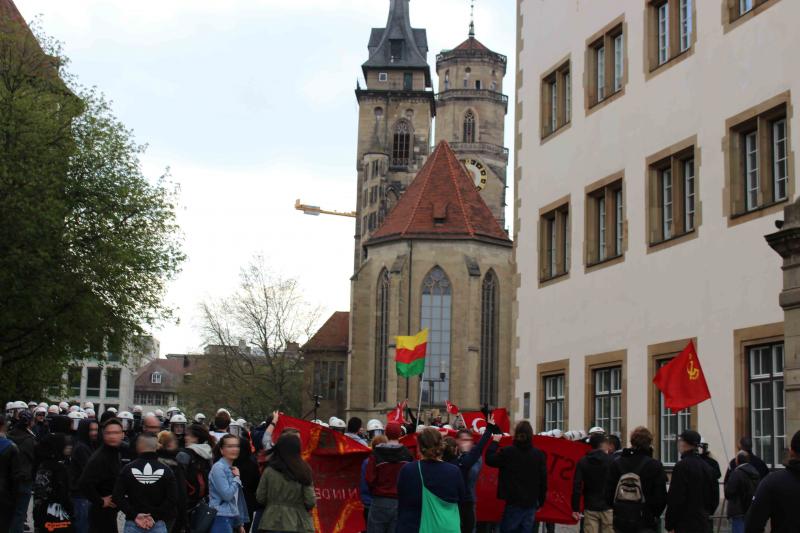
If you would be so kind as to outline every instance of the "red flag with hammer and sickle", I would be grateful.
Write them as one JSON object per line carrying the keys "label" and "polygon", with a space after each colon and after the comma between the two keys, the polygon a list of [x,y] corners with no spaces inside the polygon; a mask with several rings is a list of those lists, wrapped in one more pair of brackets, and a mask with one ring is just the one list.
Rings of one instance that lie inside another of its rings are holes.
{"label": "red flag with hammer and sickle", "polygon": [[684,350],[672,360],[660,369],[653,380],[653,382],[665,396],[665,406],[674,412],[682,410],[712,398],[693,342],[691,340]]}

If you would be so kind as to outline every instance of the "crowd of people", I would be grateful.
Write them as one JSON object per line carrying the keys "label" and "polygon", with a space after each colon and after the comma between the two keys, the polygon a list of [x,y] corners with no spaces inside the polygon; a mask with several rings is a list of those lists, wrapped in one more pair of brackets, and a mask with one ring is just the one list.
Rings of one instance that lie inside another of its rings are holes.
{"label": "crowd of people", "polygon": [[[176,408],[144,414],[138,407],[127,413],[108,408],[98,419],[92,405],[9,403],[0,418],[0,532],[45,532],[106,533],[122,531],[126,533],[191,533],[314,532],[312,512],[317,503],[312,469],[303,457],[299,430],[286,426],[276,435],[277,411],[256,425],[233,419],[228,411],[220,408],[211,421],[199,413],[190,420]],[[359,490],[367,533],[473,533],[478,526],[503,533],[527,533],[540,530],[535,515],[548,498],[548,460],[535,445],[533,427],[525,420],[515,425],[510,444],[502,447],[503,433],[489,414],[486,427],[478,432],[455,423],[452,428],[437,419],[422,427],[409,412],[406,421],[391,422],[332,419],[318,422],[372,449],[362,466]],[[741,438],[737,455],[728,463],[725,475],[697,432],[685,430],[678,439],[680,458],[668,476],[663,464],[653,457],[653,436],[647,428],[638,427],[630,433],[630,446],[623,449],[618,437],[598,427],[584,432],[549,432],[547,436],[585,441],[591,450],[574,467],[571,503],[574,519],[585,533],[646,533],[664,531],[679,533],[711,533],[720,502],[720,485],[733,532],[762,533],[769,521],[772,533],[800,533],[800,431],[792,437],[786,467],[771,472],[753,450],[751,439]],[[497,498],[505,503],[501,522],[489,525],[476,523],[478,476],[483,468],[497,468]],[[415,431],[416,454],[401,443],[402,436]],[[543,524],[544,531],[553,531],[553,524]]]}

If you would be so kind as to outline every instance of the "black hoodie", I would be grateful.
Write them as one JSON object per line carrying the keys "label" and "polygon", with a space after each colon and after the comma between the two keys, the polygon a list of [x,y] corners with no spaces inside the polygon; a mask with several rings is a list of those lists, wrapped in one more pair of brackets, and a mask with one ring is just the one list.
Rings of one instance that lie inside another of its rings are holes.
{"label": "black hoodie", "polygon": [[780,470],[770,473],[760,484],[746,517],[746,533],[763,533],[767,520],[771,521],[772,533],[797,533],[800,529],[800,465],[800,459],[793,459],[786,466],[785,470]]}
{"label": "black hoodie", "polygon": [[761,480],[760,472],[751,463],[743,463],[730,473],[724,487],[725,497],[728,503],[727,512],[728,517],[739,517],[744,516],[750,506],[757,487]]}
{"label": "black hoodie", "polygon": [[80,421],[79,425],[74,437],[72,454],[70,460],[68,468],[72,492],[72,496],[78,498],[85,498],[78,488],[78,483],[81,476],[92,455],[96,450],[98,446],[98,441],[91,442],[89,436],[90,425],[93,423],[98,424],[95,420],[84,419]]}
{"label": "black hoodie", "polygon": [[111,495],[122,467],[121,449],[117,447],[111,447],[104,444],[93,453],[86,466],[78,482],[78,489],[85,498],[98,508],[102,508],[102,497]]}
{"label": "black hoodie", "polygon": [[572,505],[573,512],[580,512],[580,497],[584,496],[584,509],[592,511],[605,511],[611,508],[605,496],[606,484],[612,457],[601,449],[594,449],[578,461],[573,482]]}
{"label": "black hoodie", "polygon": [[489,446],[485,457],[486,465],[499,469],[497,495],[498,499],[504,500],[509,505],[528,508],[533,507],[541,508],[545,502],[547,491],[547,464],[546,455],[540,450],[531,445],[524,446],[515,444],[500,448],[497,442],[492,442]]}
{"label": "black hoodie", "polygon": [[700,533],[712,530],[709,519],[719,505],[719,485],[714,470],[703,458],[700,454],[693,450],[683,454],[680,461],[674,466],[667,498],[668,505],[665,517],[665,529],[679,533]]}
{"label": "black hoodie", "polygon": [[168,522],[176,518],[177,496],[177,484],[172,471],[168,466],[160,462],[156,453],[149,452],[141,454],[138,459],[130,463],[122,469],[113,490],[113,500],[119,510],[125,514],[127,520],[133,521],[138,514],[150,514],[155,522],[160,521]]}
{"label": "black hoodie", "polygon": [[643,493],[645,501],[644,506],[645,515],[640,525],[641,529],[656,529],[658,521],[666,506],[666,490],[667,478],[663,465],[657,460],[652,457],[652,452],[640,449],[626,448],[619,455],[615,456],[610,468],[607,483],[606,495],[609,505],[612,505],[619,480],[623,474],[638,471],[641,480]]}

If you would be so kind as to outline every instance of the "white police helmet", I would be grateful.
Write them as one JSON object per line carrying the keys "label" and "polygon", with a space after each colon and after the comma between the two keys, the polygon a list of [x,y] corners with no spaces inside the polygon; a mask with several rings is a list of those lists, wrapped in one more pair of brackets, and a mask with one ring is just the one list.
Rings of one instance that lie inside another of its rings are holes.
{"label": "white police helmet", "polygon": [[49,414],[54,414],[58,415],[60,412],[59,406],[54,404],[49,406],[48,411]]}
{"label": "white police helmet", "polygon": [[197,413],[194,417],[194,422],[201,424],[205,422],[206,418],[206,416],[202,413]]}
{"label": "white police helmet", "polygon": [[64,401],[63,401],[58,404],[59,409],[61,410],[68,411],[70,406],[69,406],[68,402]]}
{"label": "white police helmet", "polygon": [[[111,413],[115,415],[119,412],[118,411],[117,409],[113,407],[110,407],[106,409],[106,411]],[[93,408],[88,408],[91,409]]]}
{"label": "white police helmet", "polygon": [[367,431],[370,438],[372,438],[377,435],[384,433],[384,426],[379,420],[375,419],[370,419],[367,424]]}
{"label": "white police helmet", "polygon": [[95,418],[96,416],[96,414],[94,410],[90,408],[85,410],[86,417],[91,418]]}
{"label": "white police helmet", "polygon": [[137,405],[133,407],[133,414],[141,414],[143,411],[143,409],[141,405]]}
{"label": "white police helmet", "polygon": [[83,408],[86,409],[94,409],[95,406],[94,406],[93,402],[89,401],[88,401],[84,403]]}
{"label": "white police helmet", "polygon": [[603,427],[595,426],[590,429],[588,433],[590,436],[596,434],[604,434],[606,433]]}
{"label": "white police helmet", "polygon": [[70,421],[70,427],[72,431],[77,431],[80,422],[83,418],[82,414],[76,410],[77,411],[72,411],[67,415]]}
{"label": "white police helmet", "polygon": [[121,421],[124,431],[130,430],[133,426],[133,421],[134,419],[132,413],[127,411],[123,411],[118,414],[117,418]]}

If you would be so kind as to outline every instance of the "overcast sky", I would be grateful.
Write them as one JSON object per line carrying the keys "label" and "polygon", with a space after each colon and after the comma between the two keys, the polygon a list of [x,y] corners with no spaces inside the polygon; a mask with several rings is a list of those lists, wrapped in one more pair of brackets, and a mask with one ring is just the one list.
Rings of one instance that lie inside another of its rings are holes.
{"label": "overcast sky", "polygon": [[[275,271],[298,278],[308,299],[328,312],[349,309],[349,278],[352,273],[354,219],[304,216],[293,209],[295,199],[345,212],[355,208],[357,107],[353,91],[366,55],[370,27],[384,27],[390,0],[15,0],[26,20],[39,15],[45,32],[61,41],[81,84],[100,88],[114,104],[115,114],[149,147],[143,162],[147,177],[156,178],[167,166],[181,189],[179,217],[188,258],[179,277],[170,287],[166,303],[176,308],[180,324],[167,324],[155,331],[163,354],[200,350],[203,345],[198,326],[198,304],[204,299],[226,295],[236,286],[239,269],[255,254],[262,253]],[[411,0],[412,26],[427,28],[432,71],[438,51],[456,46],[468,36],[469,0]],[[476,29],[478,40],[510,59],[505,88],[513,103],[515,27],[515,0],[476,0]],[[511,104],[506,129],[506,147],[512,144]]]}

